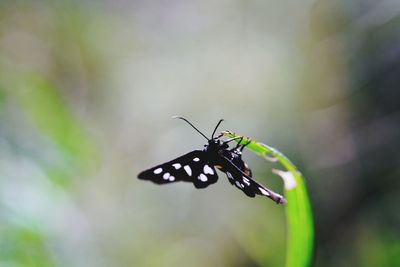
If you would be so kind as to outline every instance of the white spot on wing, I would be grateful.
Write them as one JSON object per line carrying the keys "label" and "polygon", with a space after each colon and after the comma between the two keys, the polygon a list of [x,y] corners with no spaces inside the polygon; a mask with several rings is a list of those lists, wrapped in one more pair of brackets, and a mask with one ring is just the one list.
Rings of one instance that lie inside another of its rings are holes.
{"label": "white spot on wing", "polygon": [[226,173],[228,178],[231,179],[233,179],[233,177],[231,173],[229,172]]}
{"label": "white spot on wing", "polygon": [[175,177],[171,175],[169,178],[169,182],[170,180],[171,182],[175,180]]}
{"label": "white spot on wing", "polygon": [[154,170],[153,173],[156,174],[160,174],[162,172],[162,168],[158,168]]}
{"label": "white spot on wing", "polygon": [[176,163],[172,165],[176,170],[180,169],[181,168],[181,164],[177,163]]}
{"label": "white spot on wing", "polygon": [[192,174],[192,171],[190,167],[191,166],[186,165],[185,164],[184,169],[189,176],[193,175]]}
{"label": "white spot on wing", "polygon": [[243,182],[247,184],[249,186],[250,186],[250,182],[249,179],[243,176],[242,179],[243,177]]}
{"label": "white spot on wing", "polygon": [[270,195],[269,192],[264,189],[265,188],[259,187],[260,192],[264,195],[269,196]]}
{"label": "white spot on wing", "polygon": [[193,160],[194,162],[198,162],[200,159],[197,157],[196,156]]}
{"label": "white spot on wing", "polygon": [[242,184],[238,181],[234,182],[236,183],[237,187],[242,188],[243,188],[243,184]]}
{"label": "white spot on wing", "polygon": [[203,174],[200,174],[198,178],[199,178],[199,180],[203,181],[201,182],[206,182],[208,180],[207,176],[202,173]]}
{"label": "white spot on wing", "polygon": [[205,174],[209,174],[213,175],[214,173],[213,169],[207,165],[205,165],[203,169],[203,170]]}
{"label": "white spot on wing", "polygon": [[170,173],[166,172],[168,173],[166,173],[163,175],[163,179],[168,180],[170,176]]}

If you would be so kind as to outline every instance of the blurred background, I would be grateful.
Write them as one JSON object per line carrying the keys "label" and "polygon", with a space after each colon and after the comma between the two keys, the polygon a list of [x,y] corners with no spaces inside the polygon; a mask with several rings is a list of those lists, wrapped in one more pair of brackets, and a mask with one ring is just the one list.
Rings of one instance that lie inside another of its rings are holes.
{"label": "blurred background", "polygon": [[[203,147],[205,140],[183,122],[169,119],[174,115],[184,115],[209,136],[220,117],[226,120],[222,127],[278,148],[294,162],[306,177],[315,219],[316,235],[314,266],[400,266],[400,151],[400,1],[373,1],[318,0],[312,1],[159,1],[89,1],[16,1],[0,0],[0,266],[284,266],[286,240],[284,208],[265,198],[248,198],[221,175],[218,183],[204,190],[195,190],[191,184],[181,183],[162,187],[135,178],[141,170]],[[270,171],[275,166],[245,151],[244,156],[257,180],[278,192],[282,192],[282,181]]]}

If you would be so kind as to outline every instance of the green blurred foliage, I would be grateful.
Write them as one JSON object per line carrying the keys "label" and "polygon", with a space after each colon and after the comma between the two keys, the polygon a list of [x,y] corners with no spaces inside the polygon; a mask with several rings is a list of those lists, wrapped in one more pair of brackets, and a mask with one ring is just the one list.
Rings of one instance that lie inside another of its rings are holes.
{"label": "green blurred foliage", "polygon": [[14,266],[18,267],[27,266],[55,266],[55,265],[48,252],[45,239],[39,229],[30,228],[22,226],[18,227],[14,225],[10,226],[5,225],[1,225],[0,233],[2,237],[0,242],[1,260],[1,266]]}
{"label": "green blurred foliage", "polygon": [[[168,119],[172,115],[185,115],[207,134],[218,119],[226,118],[224,127],[280,149],[295,163],[306,177],[315,218],[316,238],[315,266],[399,266],[400,215],[397,211],[399,200],[399,152],[400,128],[398,92],[400,8],[396,1],[245,1],[47,1],[38,1],[0,1],[0,236],[0,266],[280,266],[284,264],[286,246],[284,209],[263,198],[249,199],[230,185],[222,175],[219,182],[206,190],[196,190],[188,184],[160,187],[135,179],[140,170],[202,146],[204,140],[187,126]],[[250,163],[256,179],[281,193],[282,182],[270,173],[271,165],[246,152],[244,158]]]}
{"label": "green blurred foliage", "polygon": [[34,76],[27,78],[20,78],[13,87],[14,88],[10,93],[17,101],[29,119],[48,137],[54,142],[58,150],[64,152],[68,158],[71,158],[75,164],[79,164],[83,167],[88,167],[93,160],[95,154],[91,145],[87,137],[69,110],[63,102],[57,90],[47,82]]}

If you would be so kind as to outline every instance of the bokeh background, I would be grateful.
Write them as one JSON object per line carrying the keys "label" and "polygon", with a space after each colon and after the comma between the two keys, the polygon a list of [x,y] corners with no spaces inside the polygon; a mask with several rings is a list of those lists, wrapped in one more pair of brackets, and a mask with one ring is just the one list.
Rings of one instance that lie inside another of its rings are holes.
{"label": "bokeh background", "polygon": [[[226,120],[222,127],[278,148],[294,162],[306,177],[315,219],[316,235],[314,266],[400,266],[400,128],[400,1],[371,1],[320,0],[310,1],[225,1],[130,1],[124,0],[104,1],[16,1],[0,0],[0,266],[251,266],[284,266],[286,240],[284,208],[265,198],[250,199],[236,189],[221,175],[218,183],[204,190],[196,190],[188,183],[160,187],[136,178],[138,171],[204,146],[205,140],[181,121],[169,119],[173,115],[184,115],[208,135],[221,117]],[[271,173],[272,165],[246,151],[244,156],[257,180],[282,193],[282,180]]]}

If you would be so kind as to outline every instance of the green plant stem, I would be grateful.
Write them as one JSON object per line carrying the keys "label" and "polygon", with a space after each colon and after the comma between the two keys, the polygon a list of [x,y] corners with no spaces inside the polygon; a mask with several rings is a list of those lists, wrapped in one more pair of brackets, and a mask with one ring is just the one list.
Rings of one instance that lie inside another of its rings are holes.
{"label": "green plant stem", "polygon": [[[312,210],[303,176],[289,159],[276,149],[267,145],[253,141],[246,146],[246,148],[267,160],[280,163],[286,170],[273,169],[273,173],[281,176],[284,181],[284,194],[287,200],[286,208],[287,228],[287,242],[286,267],[305,267],[310,266],[313,252],[314,228],[313,221]],[[228,132],[223,132],[224,136],[232,138],[240,137],[241,136]],[[243,137],[243,139],[235,139],[236,142],[247,143],[250,139]]]}

